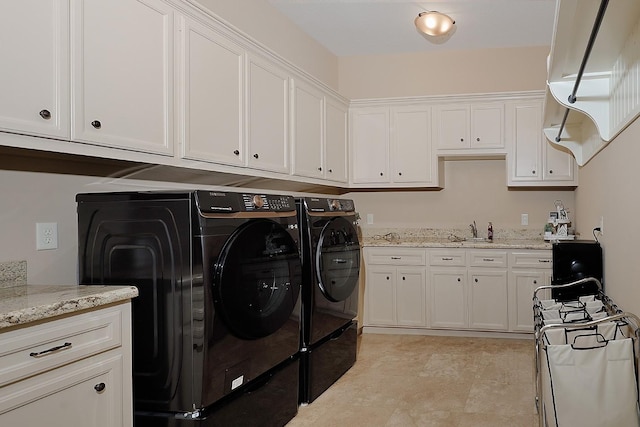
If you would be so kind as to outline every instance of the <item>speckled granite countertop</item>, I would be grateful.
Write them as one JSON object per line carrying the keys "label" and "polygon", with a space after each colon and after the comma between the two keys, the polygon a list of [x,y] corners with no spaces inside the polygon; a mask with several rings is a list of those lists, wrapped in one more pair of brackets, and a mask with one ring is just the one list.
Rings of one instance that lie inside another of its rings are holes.
{"label": "speckled granite countertop", "polygon": [[139,295],[135,286],[69,285],[49,285],[45,286],[31,285],[21,285],[0,289],[0,330],[14,326],[20,325],[82,310],[93,308],[112,303],[131,299]]}
{"label": "speckled granite countertop", "polygon": [[451,228],[447,229],[423,228],[361,228],[361,239],[362,247],[408,247],[431,248],[466,248],[489,249],[552,249],[552,243],[544,240],[542,235],[536,231],[507,229],[494,229],[494,241],[480,240],[474,240],[468,236],[468,230]]}
{"label": "speckled granite countertop", "polygon": [[453,241],[448,239],[436,238],[405,238],[384,239],[370,237],[362,239],[362,247],[408,247],[431,248],[466,248],[489,249],[552,249],[551,243],[543,240],[535,240],[515,239],[511,240],[505,239],[497,239],[492,242],[467,240],[463,241]]}

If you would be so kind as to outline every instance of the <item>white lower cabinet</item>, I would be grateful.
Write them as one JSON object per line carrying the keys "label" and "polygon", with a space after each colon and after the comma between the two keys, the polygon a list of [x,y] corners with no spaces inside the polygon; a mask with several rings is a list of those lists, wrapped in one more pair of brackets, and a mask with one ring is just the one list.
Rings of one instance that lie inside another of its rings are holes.
{"label": "white lower cabinet", "polygon": [[369,264],[366,271],[365,294],[365,326],[383,326],[426,327],[426,284],[425,249],[416,249],[388,250],[384,248],[367,248],[366,255]]}
{"label": "white lower cabinet", "polygon": [[131,307],[129,302],[114,306],[31,326],[16,328],[0,334],[0,425],[23,427],[42,425],[61,427],[76,425],[91,427],[112,427],[133,426],[132,404],[131,341]]}
{"label": "white lower cabinet", "polygon": [[[531,332],[534,326],[533,317],[533,293],[537,287],[550,284],[552,275],[552,254],[550,250],[532,250],[528,251],[513,251],[510,255],[510,261],[511,267],[509,275],[509,330],[516,332]],[[545,290],[539,295],[539,299],[547,299],[551,297],[550,290]]]}
{"label": "white lower cabinet", "polygon": [[[496,332],[533,332],[532,296],[538,286],[551,283],[551,250],[508,250],[453,248],[441,248],[435,249],[378,247],[365,249],[366,263],[365,302],[365,326],[380,327],[403,327]],[[540,298],[548,298],[550,294],[544,293]]]}

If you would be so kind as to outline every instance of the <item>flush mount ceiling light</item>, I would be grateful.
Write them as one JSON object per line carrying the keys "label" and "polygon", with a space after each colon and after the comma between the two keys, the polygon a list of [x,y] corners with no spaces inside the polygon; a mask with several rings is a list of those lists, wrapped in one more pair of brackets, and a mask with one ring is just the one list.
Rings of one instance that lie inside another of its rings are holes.
{"label": "flush mount ceiling light", "polygon": [[422,33],[428,36],[435,37],[445,36],[454,28],[455,22],[452,18],[445,14],[435,11],[429,11],[425,12],[420,12],[414,21],[416,28]]}

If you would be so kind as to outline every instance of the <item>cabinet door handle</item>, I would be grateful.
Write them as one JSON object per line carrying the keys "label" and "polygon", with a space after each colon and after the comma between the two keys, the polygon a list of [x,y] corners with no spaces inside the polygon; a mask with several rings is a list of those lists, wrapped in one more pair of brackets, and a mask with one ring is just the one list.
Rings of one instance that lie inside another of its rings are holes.
{"label": "cabinet door handle", "polygon": [[252,156],[256,159],[260,158],[259,157],[259,154],[257,153],[256,153]]}
{"label": "cabinet door handle", "polygon": [[474,278],[474,282],[477,283],[478,283],[478,279],[476,278]]}
{"label": "cabinet door handle", "polygon": [[390,279],[388,275],[386,278],[386,280],[389,280]]}
{"label": "cabinet door handle", "polygon": [[402,278],[403,281],[407,279],[406,278],[404,275]]}
{"label": "cabinet door handle", "polygon": [[33,352],[28,355],[35,358],[45,355],[49,353],[55,352],[59,350],[70,348],[73,344],[69,342],[66,342],[62,345],[56,346],[46,350],[39,352]]}
{"label": "cabinet door handle", "polygon": [[478,138],[477,136],[476,141],[479,142],[480,140],[479,136]]}
{"label": "cabinet door handle", "polygon": [[106,387],[106,384],[102,382],[97,384],[94,387],[95,391],[99,393],[104,391]]}
{"label": "cabinet door handle", "polygon": [[548,259],[539,259],[538,262],[541,263],[549,263],[552,262]]}
{"label": "cabinet door handle", "polygon": [[460,141],[463,142],[464,142],[464,138],[460,138]]}
{"label": "cabinet door handle", "polygon": [[49,110],[45,109],[44,109],[40,111],[39,114],[43,119],[48,120],[51,118],[51,114]]}
{"label": "cabinet door handle", "polygon": [[400,260],[403,258],[395,256],[391,256],[391,259],[394,260]]}
{"label": "cabinet door handle", "polygon": [[549,174],[553,174],[553,170],[549,170]]}
{"label": "cabinet door handle", "polygon": [[399,172],[398,175],[401,176],[402,176],[402,172]]}
{"label": "cabinet door handle", "polygon": [[461,282],[461,278],[459,276],[457,279],[458,282]]}
{"label": "cabinet door handle", "polygon": [[96,129],[100,129],[101,127],[101,122],[97,120],[95,120],[91,122],[91,125]]}
{"label": "cabinet door handle", "polygon": [[328,172],[331,173],[333,172],[332,169],[329,169]]}
{"label": "cabinet door handle", "polygon": [[380,176],[384,176],[383,172],[380,172]]}
{"label": "cabinet door handle", "polygon": [[532,174],[535,175],[536,173],[536,171],[534,170],[532,170]]}
{"label": "cabinet door handle", "polygon": [[483,261],[488,262],[493,262],[496,260],[492,258],[483,258]]}
{"label": "cabinet door handle", "polygon": [[537,280],[533,280],[533,283],[534,285],[537,284]]}
{"label": "cabinet door handle", "polygon": [[451,261],[454,259],[451,257],[442,257],[441,260],[444,261]]}
{"label": "cabinet door handle", "polygon": [[233,151],[234,155],[238,156],[240,154],[239,150],[235,150]]}
{"label": "cabinet door handle", "polygon": [[322,167],[318,167],[318,169],[317,167],[318,171],[322,171]]}

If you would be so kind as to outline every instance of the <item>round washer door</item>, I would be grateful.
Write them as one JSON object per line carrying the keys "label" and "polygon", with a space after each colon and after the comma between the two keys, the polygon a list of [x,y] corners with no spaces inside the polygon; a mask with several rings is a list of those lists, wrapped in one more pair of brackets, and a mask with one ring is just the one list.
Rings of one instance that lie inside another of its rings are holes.
{"label": "round washer door", "polygon": [[321,231],[316,251],[316,273],[320,288],[325,297],[331,301],[336,302],[343,301],[350,297],[358,285],[360,266],[360,248],[356,230],[352,223],[343,217],[336,217],[327,222]]}
{"label": "round washer door", "polygon": [[289,320],[299,297],[301,278],[301,266],[297,243],[288,231],[279,223],[266,219],[249,221],[237,229],[225,243],[218,260],[213,286],[214,304],[222,316],[231,332],[242,338],[255,339],[267,336],[277,331]]}

